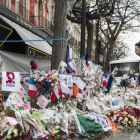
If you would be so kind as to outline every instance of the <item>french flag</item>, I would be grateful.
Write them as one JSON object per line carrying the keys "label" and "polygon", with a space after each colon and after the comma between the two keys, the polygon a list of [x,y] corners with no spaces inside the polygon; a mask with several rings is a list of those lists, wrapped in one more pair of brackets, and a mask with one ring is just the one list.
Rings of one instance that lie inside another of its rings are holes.
{"label": "french flag", "polygon": [[29,96],[32,97],[36,97],[37,91],[36,84],[33,79],[33,78],[30,77],[29,84]]}

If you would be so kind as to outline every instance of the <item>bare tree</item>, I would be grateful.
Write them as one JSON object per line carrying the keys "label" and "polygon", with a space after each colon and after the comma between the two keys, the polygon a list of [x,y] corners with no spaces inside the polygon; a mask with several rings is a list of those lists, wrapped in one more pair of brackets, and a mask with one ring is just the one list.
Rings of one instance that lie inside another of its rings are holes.
{"label": "bare tree", "polygon": [[[119,36],[121,32],[128,30],[133,30],[139,26],[136,22],[140,13],[140,8],[137,7],[137,0],[122,0],[124,1],[117,0],[115,6],[114,13],[112,16],[104,18],[105,19],[101,20],[100,26],[100,30],[99,37],[103,44],[102,53],[106,58],[106,63],[104,63],[105,71],[106,72],[107,72],[109,63],[113,58],[113,47],[114,47],[118,37]],[[107,56],[104,55],[107,54]],[[136,24],[133,24],[134,23]]]}
{"label": "bare tree", "polygon": [[113,49],[113,60],[118,60],[122,58],[124,58],[130,56],[128,49],[129,51],[129,49],[127,45],[122,42],[118,44],[115,44],[114,48]]}

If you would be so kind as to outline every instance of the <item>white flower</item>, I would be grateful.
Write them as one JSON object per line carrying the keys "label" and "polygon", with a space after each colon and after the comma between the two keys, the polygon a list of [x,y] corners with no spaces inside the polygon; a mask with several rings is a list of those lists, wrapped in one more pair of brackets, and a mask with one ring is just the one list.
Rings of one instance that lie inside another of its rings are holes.
{"label": "white flower", "polygon": [[43,76],[39,79],[41,79],[41,81],[45,78]]}
{"label": "white flower", "polygon": [[119,120],[122,120],[124,118],[120,117],[119,116]]}
{"label": "white flower", "polygon": [[51,82],[51,79],[48,81]]}
{"label": "white flower", "polygon": [[52,86],[54,86],[53,82],[51,85]]}
{"label": "white flower", "polygon": [[127,122],[128,122],[128,118],[125,118],[124,121]]}
{"label": "white flower", "polygon": [[66,96],[62,95],[63,98]]}

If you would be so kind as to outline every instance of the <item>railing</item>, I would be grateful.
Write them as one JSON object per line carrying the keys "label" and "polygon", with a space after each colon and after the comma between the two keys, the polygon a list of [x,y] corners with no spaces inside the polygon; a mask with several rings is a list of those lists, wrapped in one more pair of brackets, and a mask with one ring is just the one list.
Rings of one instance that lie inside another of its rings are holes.
{"label": "railing", "polygon": [[30,16],[30,22],[36,26],[37,27],[41,27],[45,28],[53,33],[54,31],[54,25],[45,18],[46,17],[40,16]]}
{"label": "railing", "polygon": [[28,10],[21,4],[15,1],[15,3],[11,3],[11,7],[5,3],[2,2],[2,0],[0,0],[0,4],[1,3],[5,6],[11,10],[15,13],[21,16],[26,19],[26,20],[30,22],[37,27],[43,27],[50,31],[51,32],[53,32],[53,26],[54,28],[53,24],[50,23],[45,17],[41,16],[36,16]]}

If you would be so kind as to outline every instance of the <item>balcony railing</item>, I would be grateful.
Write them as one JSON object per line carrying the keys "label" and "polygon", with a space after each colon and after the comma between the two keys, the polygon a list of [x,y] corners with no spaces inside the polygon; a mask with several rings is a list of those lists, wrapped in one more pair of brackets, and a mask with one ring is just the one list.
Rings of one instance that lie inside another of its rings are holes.
{"label": "balcony railing", "polygon": [[[2,4],[11,10],[15,13],[21,16],[26,19],[26,20],[30,22],[37,27],[43,27],[50,31],[51,32],[53,32],[53,26],[54,28],[53,24],[50,24],[52,23],[48,21],[45,17],[41,16],[36,16],[28,10],[21,4],[15,1],[14,5],[13,3],[11,3],[11,7],[5,3],[4,3],[0,0],[1,5]],[[15,6],[16,4],[16,8]]]}
{"label": "balcony railing", "polygon": [[41,27],[45,28],[53,33],[54,31],[54,25],[45,18],[46,17],[40,16],[30,16],[30,22],[36,26],[37,27]]}

